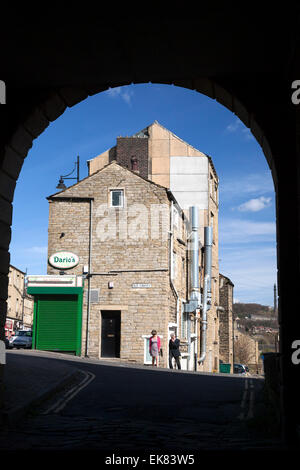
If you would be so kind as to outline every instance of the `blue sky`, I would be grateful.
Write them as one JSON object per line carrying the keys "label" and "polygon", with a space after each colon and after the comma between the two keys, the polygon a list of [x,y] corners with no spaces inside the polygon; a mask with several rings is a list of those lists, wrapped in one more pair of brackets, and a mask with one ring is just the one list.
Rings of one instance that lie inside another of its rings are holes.
{"label": "blue sky", "polygon": [[[219,241],[220,272],[229,277],[234,284],[234,301],[260,303],[264,305],[273,305],[273,287],[276,282],[276,226],[274,185],[268,165],[260,147],[251,133],[237,117],[217,102],[197,92],[178,87],[158,84],[141,84],[112,89],[89,98],[72,108],[68,108],[62,116],[50,125],[35,141],[26,159],[15,190],[11,248],[11,264],[31,274],[46,274],[47,266],[48,196],[55,193],[59,177],[72,171],[76,158],[80,155],[80,179],[87,176],[86,161],[115,145],[117,136],[129,136],[144,128],[156,120],[179,137],[196,148],[211,156],[220,180]],[[72,184],[76,182],[71,180],[65,183]]]}

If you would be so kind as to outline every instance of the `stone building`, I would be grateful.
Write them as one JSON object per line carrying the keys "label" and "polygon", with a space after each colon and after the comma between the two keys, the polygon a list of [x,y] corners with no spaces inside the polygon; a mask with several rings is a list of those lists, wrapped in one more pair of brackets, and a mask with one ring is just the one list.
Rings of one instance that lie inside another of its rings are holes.
{"label": "stone building", "polygon": [[236,322],[234,322],[234,362],[239,363],[246,364],[249,368],[250,373],[261,373],[263,368],[262,360],[260,355],[259,348],[259,344],[257,340],[246,334],[238,330],[236,326]]}
{"label": "stone building", "polygon": [[[81,275],[89,262],[89,256],[91,252],[90,280],[89,318],[87,318],[88,296],[88,280],[85,281],[85,292],[83,305],[82,352],[87,351],[89,356],[104,357],[118,357],[122,360],[149,364],[148,341],[152,329],[156,329],[161,337],[163,354],[161,361],[162,365],[167,366],[167,344],[169,332],[178,325],[178,306],[171,280],[181,299],[185,300],[187,295],[186,278],[187,268],[185,242],[187,234],[184,216],[171,192],[165,188],[143,178],[114,161],[97,172],[64,191],[49,197],[48,254],[67,249],[77,254],[81,262],[69,273]],[[177,225],[173,229],[172,256],[170,252],[170,213],[173,209],[178,211]],[[106,332],[114,322],[115,330],[107,335],[114,335],[113,340],[108,339]],[[47,274],[57,274],[57,270],[49,265]],[[86,327],[88,321],[88,344]],[[91,226],[91,239],[88,238]]]}
{"label": "stone building", "polygon": [[[202,248],[204,244],[204,226],[213,226],[212,264],[211,281],[212,301],[207,317],[208,322],[206,359],[200,366],[200,370],[217,371],[219,366],[219,320],[217,308],[219,304],[219,270],[218,247],[218,217],[219,195],[218,189],[219,181],[211,157],[195,148],[156,121],[130,137],[118,137],[116,146],[109,149],[92,159],[88,161],[89,176],[114,160],[144,177],[171,190],[186,217],[190,218],[188,213],[190,206],[197,206],[199,210],[199,237]],[[201,278],[200,282],[203,289],[203,258],[200,273]]]}
{"label": "stone building", "polygon": [[219,335],[220,347],[219,351],[220,355],[220,360],[231,365],[231,372],[233,372],[234,336],[233,307],[233,291],[234,285],[230,279],[220,273],[219,276],[219,299],[220,303],[219,314]]}
{"label": "stone building", "polygon": [[[183,369],[217,371],[219,363],[219,328],[218,311],[219,297],[218,248],[218,179],[210,157],[195,149],[156,122],[150,126],[131,137],[118,137],[116,146],[88,162],[89,176],[67,189],[49,197],[48,256],[63,250],[71,251],[79,257],[79,264],[68,272],[79,276],[88,272],[89,276],[85,280],[82,329],[82,354],[99,357],[118,357],[122,360],[148,364],[152,361],[147,350],[150,333],[154,327],[162,338],[162,366],[168,366],[168,342],[171,332],[175,331],[181,342],[182,363]],[[199,228],[199,284],[202,293],[204,273],[204,226],[213,226],[211,285],[212,298],[207,318],[207,353],[204,362],[199,364],[201,325],[199,315],[192,315],[185,311],[184,305],[188,302],[191,285],[190,273],[191,257],[188,240],[191,229],[188,210],[192,206],[198,206]],[[55,267],[48,265],[48,274],[59,274]],[[107,334],[115,340],[108,340]]]}
{"label": "stone building", "polygon": [[10,265],[9,270],[8,295],[7,304],[7,317],[5,326],[6,336],[10,337],[15,330],[22,328],[31,328],[33,319],[33,298],[26,294],[25,281],[26,273],[12,265]]}

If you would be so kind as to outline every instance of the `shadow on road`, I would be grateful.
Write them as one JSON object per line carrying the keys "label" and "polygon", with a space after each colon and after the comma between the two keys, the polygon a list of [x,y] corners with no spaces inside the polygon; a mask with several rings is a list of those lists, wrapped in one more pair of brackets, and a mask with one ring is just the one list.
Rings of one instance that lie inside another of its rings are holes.
{"label": "shadow on road", "polygon": [[[12,410],[14,402],[24,403],[45,390],[45,398],[29,407],[30,414],[0,434],[0,449],[76,449],[107,450],[167,449],[171,450],[210,449],[221,449],[278,448],[278,437],[269,426],[270,418],[265,412],[263,389],[264,382],[262,378],[240,377],[227,374],[210,374],[154,368],[128,364],[33,351],[10,351],[7,355],[6,380],[6,395]],[[51,387],[62,382],[67,375],[71,379],[51,393]]]}

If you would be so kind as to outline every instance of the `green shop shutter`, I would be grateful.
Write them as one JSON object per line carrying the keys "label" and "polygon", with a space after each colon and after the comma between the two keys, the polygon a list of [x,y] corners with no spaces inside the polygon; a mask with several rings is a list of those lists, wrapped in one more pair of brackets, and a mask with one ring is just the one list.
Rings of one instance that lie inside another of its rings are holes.
{"label": "green shop shutter", "polygon": [[36,338],[36,349],[47,350],[76,351],[77,337],[78,295],[43,295],[38,299]]}

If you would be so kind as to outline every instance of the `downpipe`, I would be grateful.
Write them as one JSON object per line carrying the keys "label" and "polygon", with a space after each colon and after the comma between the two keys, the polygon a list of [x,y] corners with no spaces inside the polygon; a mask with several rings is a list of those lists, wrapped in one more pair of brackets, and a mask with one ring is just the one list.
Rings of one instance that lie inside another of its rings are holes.
{"label": "downpipe", "polygon": [[208,299],[208,290],[209,276],[207,273],[204,278],[204,287],[203,300],[202,317],[201,321],[202,325],[201,330],[200,352],[200,356],[198,362],[200,364],[203,362],[206,356],[206,343],[207,321]]}
{"label": "downpipe", "polygon": [[90,303],[91,281],[91,274],[92,268],[91,270],[92,254],[92,218],[93,206],[93,202],[91,199],[90,201],[89,225],[89,246],[88,267],[88,273],[87,278],[88,282],[87,299],[87,309],[86,330],[86,338],[85,353],[85,357],[90,357],[88,356],[89,348],[89,333],[90,311]]}
{"label": "downpipe", "polygon": [[198,361],[199,364],[203,363],[206,357],[207,327],[207,312],[211,307],[211,280],[212,258],[212,227],[209,226],[204,228],[205,244],[205,265],[203,293],[202,316],[201,322],[202,324],[201,332],[200,351],[200,357]]}
{"label": "downpipe", "polygon": [[188,302],[184,304],[184,311],[187,313],[195,312],[196,309],[200,308],[200,299],[199,276],[199,251],[198,228],[198,207],[194,206],[190,208],[190,217],[192,228],[190,239],[191,263],[191,281],[190,298]]}
{"label": "downpipe", "polygon": [[[199,281],[199,243],[198,230],[199,226],[198,219],[198,207],[193,205],[190,209],[190,216],[191,228],[192,230],[189,238],[191,257],[191,284],[189,300],[188,302],[184,304],[184,312],[190,314],[195,312],[199,309],[201,305],[201,301]],[[187,324],[188,355],[188,371],[190,367],[191,355],[191,319],[189,314]],[[194,369],[197,363],[196,353],[195,358]]]}

